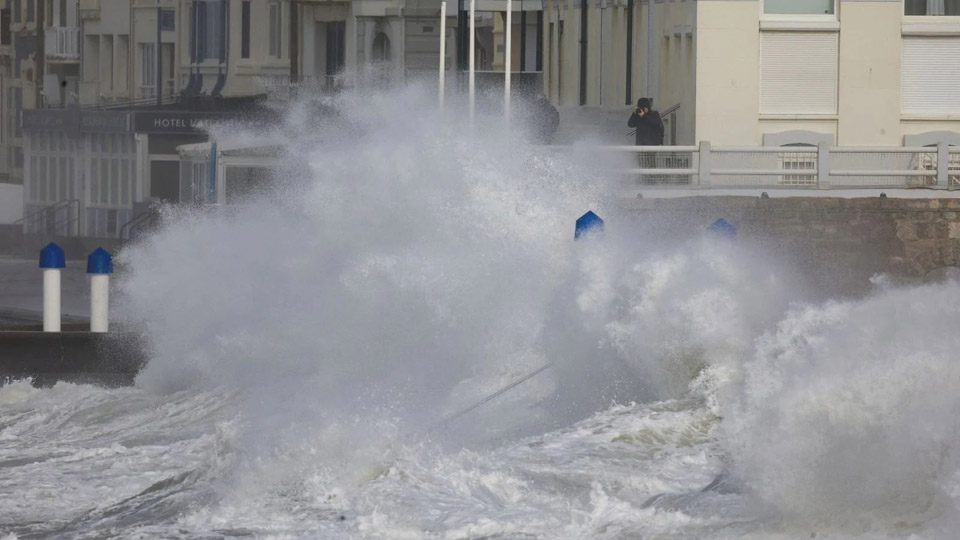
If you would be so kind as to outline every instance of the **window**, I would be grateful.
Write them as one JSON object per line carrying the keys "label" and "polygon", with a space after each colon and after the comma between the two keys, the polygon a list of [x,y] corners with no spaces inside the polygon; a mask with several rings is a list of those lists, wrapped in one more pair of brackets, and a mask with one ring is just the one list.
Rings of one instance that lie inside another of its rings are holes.
{"label": "window", "polygon": [[195,5],[194,16],[195,14],[194,27],[197,35],[193,39],[195,46],[195,62],[202,62],[208,59],[214,59],[223,60],[225,51],[224,46],[225,25],[226,23],[224,5],[223,0],[198,0]]}
{"label": "window", "polygon": [[835,5],[834,0],[764,0],[764,14],[782,15],[829,15],[835,13]]}
{"label": "window", "polygon": [[912,16],[960,16],[960,0],[905,0],[905,15]]}
{"label": "window", "polygon": [[20,24],[22,15],[22,5],[21,0],[14,0],[13,7],[13,21]]}
{"label": "window", "polygon": [[903,38],[902,47],[901,107],[902,113],[915,114],[960,114],[960,93],[956,90],[960,84],[960,37],[910,37]]}
{"label": "window", "polygon": [[26,7],[26,22],[34,22],[34,16],[35,0],[27,0]]}
{"label": "window", "polygon": [[837,114],[838,63],[838,34],[829,32],[763,32],[761,38],[761,114]]}
{"label": "window", "polygon": [[250,14],[251,4],[249,0],[244,0],[241,5],[241,58],[247,59],[250,58],[250,23],[251,25]]}
{"label": "window", "polygon": [[156,87],[156,45],[153,43],[145,43],[141,45],[141,62],[142,70],[140,94],[140,98],[146,98],[155,97]]}
{"label": "window", "polygon": [[270,57],[281,58],[281,18],[280,3],[277,1],[271,1],[269,4],[269,53]]}
{"label": "window", "polygon": [[68,27],[67,18],[67,0],[60,0],[59,5],[59,26],[64,27]]}
{"label": "window", "polygon": [[106,233],[110,236],[114,236],[117,234],[118,222],[118,211],[114,209],[111,209],[106,211]]}
{"label": "window", "polygon": [[176,25],[175,10],[161,10],[160,15],[160,27],[162,31],[173,31],[176,29]]}
{"label": "window", "polygon": [[11,22],[11,9],[2,9],[0,12],[0,45],[11,45],[11,32],[10,28]]}
{"label": "window", "polygon": [[22,137],[21,123],[19,121],[21,111],[23,106],[22,99],[22,88],[18,87],[14,90],[14,100],[16,114],[14,119],[15,123],[15,137]]}
{"label": "window", "polygon": [[[326,23],[326,69],[325,74],[329,76],[336,75],[342,70],[345,64],[345,21],[332,21]],[[375,38],[374,51],[382,51],[382,58],[375,54],[375,58],[379,58],[383,60],[388,60],[390,56],[390,51],[389,40],[384,34],[380,34]],[[378,50],[376,41],[382,35],[384,39],[382,48]]]}
{"label": "window", "polygon": [[[780,168],[784,170],[792,170],[815,171],[817,168],[817,153],[809,151],[807,152],[784,152],[780,154]],[[778,184],[783,185],[814,185],[817,181],[816,175],[806,174],[782,174],[779,179]],[[812,147],[812,145],[804,144],[791,144],[785,146],[806,147]]]}

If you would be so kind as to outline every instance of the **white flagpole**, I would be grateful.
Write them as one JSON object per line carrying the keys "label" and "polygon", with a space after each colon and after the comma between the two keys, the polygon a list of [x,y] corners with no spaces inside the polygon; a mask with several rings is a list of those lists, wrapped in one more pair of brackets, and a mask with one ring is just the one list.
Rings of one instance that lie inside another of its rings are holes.
{"label": "white flagpole", "polygon": [[506,6],[505,51],[505,68],[504,91],[504,115],[506,123],[509,127],[511,114],[510,108],[511,104],[511,91],[512,47],[512,0],[506,0]]}
{"label": "white flagpole", "polygon": [[442,109],[444,103],[445,85],[445,67],[446,69],[445,57],[446,53],[445,49],[446,29],[446,2],[442,0],[440,10],[440,36],[439,81],[439,105]]}
{"label": "white flagpole", "polygon": [[475,8],[476,0],[470,0],[469,17],[469,69],[468,84],[469,106],[469,121],[473,126],[475,115]]}

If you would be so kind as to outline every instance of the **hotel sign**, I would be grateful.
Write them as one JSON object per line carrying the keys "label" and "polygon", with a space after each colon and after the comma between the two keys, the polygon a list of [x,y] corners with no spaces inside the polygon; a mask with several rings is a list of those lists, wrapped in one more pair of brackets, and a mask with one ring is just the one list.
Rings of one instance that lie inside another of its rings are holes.
{"label": "hotel sign", "polygon": [[137,133],[189,134],[205,132],[215,123],[232,118],[231,115],[220,113],[174,112],[137,112],[135,115],[134,128]]}

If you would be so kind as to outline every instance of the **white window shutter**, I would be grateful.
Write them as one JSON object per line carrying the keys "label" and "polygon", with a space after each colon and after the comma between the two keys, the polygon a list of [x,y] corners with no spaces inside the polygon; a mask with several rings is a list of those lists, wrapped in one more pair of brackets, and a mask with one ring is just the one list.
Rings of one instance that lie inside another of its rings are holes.
{"label": "white window shutter", "polygon": [[838,61],[838,32],[763,32],[761,40],[761,112],[767,114],[837,114]]}
{"label": "white window shutter", "polygon": [[902,47],[901,104],[903,113],[930,114],[960,113],[960,37],[904,37]]}

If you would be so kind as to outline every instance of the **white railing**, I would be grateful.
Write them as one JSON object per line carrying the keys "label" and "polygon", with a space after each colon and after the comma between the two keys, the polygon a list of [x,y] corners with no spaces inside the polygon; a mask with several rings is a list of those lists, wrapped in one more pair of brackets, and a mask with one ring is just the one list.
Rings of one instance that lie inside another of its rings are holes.
{"label": "white railing", "polygon": [[62,59],[79,59],[80,43],[79,45],[80,35],[79,28],[71,27],[49,27],[45,29],[45,53],[47,57]]}
{"label": "white railing", "polygon": [[621,165],[616,170],[638,185],[669,188],[674,187],[706,189],[713,188],[761,188],[813,189],[906,188],[960,189],[960,148],[944,145],[925,147],[831,147],[826,145],[814,146],[762,147],[713,147],[706,141],[697,146],[661,146],[657,147],[623,146],[601,147],[601,152],[619,154],[625,159],[614,159]]}

